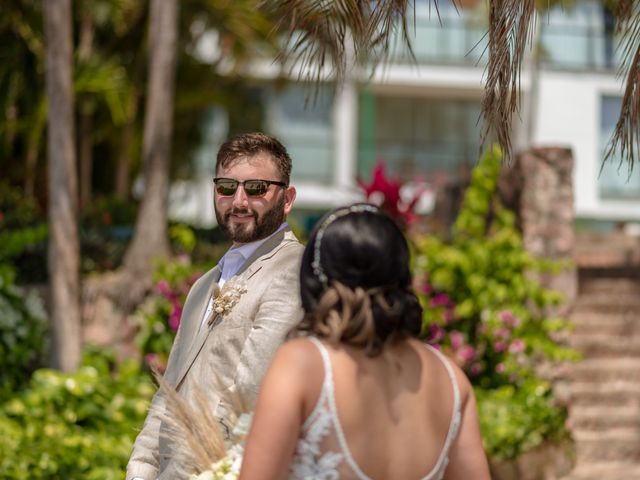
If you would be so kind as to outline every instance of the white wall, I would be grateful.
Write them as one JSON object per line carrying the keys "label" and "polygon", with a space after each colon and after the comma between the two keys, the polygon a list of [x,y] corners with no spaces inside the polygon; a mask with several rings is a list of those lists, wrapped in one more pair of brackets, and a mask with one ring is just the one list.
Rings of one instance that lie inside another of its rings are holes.
{"label": "white wall", "polygon": [[[537,120],[534,132],[534,144],[538,146],[551,145],[566,146],[572,148],[575,162],[574,177],[575,211],[577,217],[608,219],[640,219],[640,201],[611,200],[600,198],[598,190],[598,176],[600,171],[602,156],[601,150],[600,103],[603,95],[622,95],[622,88],[619,81],[610,75],[586,73],[543,71],[540,76],[540,85]],[[622,168],[619,174],[626,175],[626,168]]]}

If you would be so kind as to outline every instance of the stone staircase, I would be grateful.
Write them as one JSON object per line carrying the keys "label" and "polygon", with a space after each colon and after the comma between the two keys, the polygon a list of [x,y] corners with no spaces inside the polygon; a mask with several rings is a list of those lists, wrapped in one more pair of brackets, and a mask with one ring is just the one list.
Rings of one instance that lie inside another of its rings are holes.
{"label": "stone staircase", "polygon": [[571,366],[570,377],[569,427],[575,440],[576,461],[574,468],[566,480],[587,480],[640,479],[640,268],[600,268],[584,269],[580,270],[578,295],[571,317],[575,327],[571,337],[571,344],[583,353],[583,360]]}

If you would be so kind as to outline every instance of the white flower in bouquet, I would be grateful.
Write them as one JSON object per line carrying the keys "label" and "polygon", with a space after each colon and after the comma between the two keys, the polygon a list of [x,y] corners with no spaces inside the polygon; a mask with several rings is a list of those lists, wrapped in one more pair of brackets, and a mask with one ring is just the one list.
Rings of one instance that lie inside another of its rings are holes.
{"label": "white flower in bouquet", "polygon": [[229,441],[231,445],[228,449],[226,456],[212,464],[210,469],[204,471],[197,475],[192,475],[189,480],[235,480],[238,478],[242,461],[242,457],[244,452],[244,441],[249,430],[252,418],[252,414],[243,414],[238,417],[231,434]]}

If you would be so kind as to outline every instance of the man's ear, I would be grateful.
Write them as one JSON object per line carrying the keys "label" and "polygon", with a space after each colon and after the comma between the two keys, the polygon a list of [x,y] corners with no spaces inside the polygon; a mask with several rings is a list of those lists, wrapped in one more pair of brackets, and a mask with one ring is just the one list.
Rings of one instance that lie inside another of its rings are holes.
{"label": "man's ear", "polygon": [[291,212],[296,196],[296,190],[294,186],[289,186],[284,191],[285,199],[284,212],[286,216]]}

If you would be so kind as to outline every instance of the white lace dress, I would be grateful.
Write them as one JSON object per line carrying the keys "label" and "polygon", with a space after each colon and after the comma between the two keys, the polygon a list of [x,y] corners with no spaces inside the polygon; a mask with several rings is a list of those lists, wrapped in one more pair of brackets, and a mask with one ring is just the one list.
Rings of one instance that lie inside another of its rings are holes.
{"label": "white lace dress", "polygon": [[[303,425],[302,430],[290,468],[289,480],[344,480],[348,479],[371,480],[361,469],[352,456],[348,446],[337,414],[331,361],[327,350],[317,338],[309,337],[319,350],[323,360],[325,375],[319,399],[315,407]],[[443,363],[452,382],[454,397],[453,413],[448,432],[442,451],[433,469],[421,480],[442,480],[448,461],[448,452],[458,432],[461,415],[461,403],[459,390],[452,367],[442,353],[432,347],[427,345]]]}

